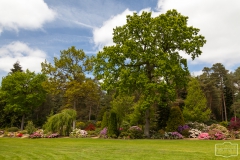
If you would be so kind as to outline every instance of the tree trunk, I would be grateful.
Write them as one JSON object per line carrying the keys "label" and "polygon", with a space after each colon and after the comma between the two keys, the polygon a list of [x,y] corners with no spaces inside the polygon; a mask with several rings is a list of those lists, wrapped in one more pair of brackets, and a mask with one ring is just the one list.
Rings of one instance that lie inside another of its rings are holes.
{"label": "tree trunk", "polygon": [[25,129],[24,128],[24,124],[25,114],[23,114],[21,124],[21,130]]}
{"label": "tree trunk", "polygon": [[[77,128],[76,127],[76,120],[73,120],[73,129]],[[74,103],[73,107],[76,112],[76,101],[74,99]]]}
{"label": "tree trunk", "polygon": [[145,119],[146,123],[145,121],[144,134],[147,135],[145,136],[149,138],[150,137],[149,133],[150,125],[150,113],[149,109],[150,111],[149,107],[146,111],[145,115]]}
{"label": "tree trunk", "polygon": [[222,94],[223,103],[224,107],[225,121],[228,121],[227,118],[226,103],[225,102],[224,94]]}
{"label": "tree trunk", "polygon": [[89,116],[89,122],[91,119],[91,113],[92,109],[91,111],[91,106],[90,104]]}

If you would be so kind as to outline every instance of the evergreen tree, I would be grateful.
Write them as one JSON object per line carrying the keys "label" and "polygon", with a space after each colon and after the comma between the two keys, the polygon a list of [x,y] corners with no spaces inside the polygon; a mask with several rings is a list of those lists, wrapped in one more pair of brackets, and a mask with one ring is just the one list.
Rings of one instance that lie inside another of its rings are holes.
{"label": "evergreen tree", "polygon": [[13,68],[11,69],[9,70],[11,70],[10,74],[17,72],[17,71],[22,72],[23,72],[22,68],[19,61],[17,61],[17,62],[13,64]]}
{"label": "evergreen tree", "polygon": [[211,111],[207,106],[207,101],[205,96],[201,89],[200,83],[199,82],[196,78],[192,78],[190,82],[188,84],[187,93],[187,97],[185,101],[185,105],[183,111],[183,115],[185,120],[187,121],[196,122],[194,121],[200,122],[204,122],[208,120],[209,120]]}
{"label": "evergreen tree", "polygon": [[178,127],[178,126],[183,125],[184,125],[185,121],[184,123],[184,120],[181,110],[179,106],[173,106],[170,111],[170,115],[168,119],[167,124],[166,130],[170,132],[177,131]]}
{"label": "evergreen tree", "polygon": [[118,136],[117,121],[116,113],[112,111],[110,114],[110,115],[108,123],[108,134],[107,132],[109,138],[110,137],[116,138]]}

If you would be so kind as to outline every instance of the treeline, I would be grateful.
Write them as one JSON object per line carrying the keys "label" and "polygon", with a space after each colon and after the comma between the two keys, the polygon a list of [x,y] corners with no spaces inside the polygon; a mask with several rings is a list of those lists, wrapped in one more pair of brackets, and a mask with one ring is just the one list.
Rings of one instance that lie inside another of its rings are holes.
{"label": "treeline", "polygon": [[97,55],[91,57],[86,55],[83,50],[78,50],[74,46],[62,51],[59,58],[54,57],[53,64],[46,62],[41,63],[42,73],[35,73],[28,70],[23,72],[19,62],[15,63],[7,76],[3,77],[0,92],[0,128],[15,126],[23,128],[27,121],[31,120],[36,126],[41,127],[44,125],[48,118],[59,113],[64,109],[69,108],[73,109],[77,112],[76,119],[73,124],[74,129],[76,121],[102,121],[105,125],[108,121],[110,113],[116,113],[117,128],[128,128],[135,125],[140,126],[144,129],[144,134],[149,138],[150,131],[162,129],[175,132],[181,119],[181,125],[185,122],[194,121],[208,123],[227,121],[234,116],[239,116],[240,97],[239,93],[240,79],[240,67],[234,73],[226,70],[223,64],[217,63],[210,68],[205,67],[202,74],[196,77],[192,77],[188,71],[187,60],[180,56],[179,51],[183,51],[192,57],[192,60],[201,55],[201,48],[207,42],[202,35],[198,34],[200,30],[191,26],[187,26],[188,17],[182,15],[175,10],[171,10],[152,19],[151,13],[143,12],[142,15],[134,14],[131,16],[127,16],[127,24],[114,28],[113,40],[116,45],[104,47]]}

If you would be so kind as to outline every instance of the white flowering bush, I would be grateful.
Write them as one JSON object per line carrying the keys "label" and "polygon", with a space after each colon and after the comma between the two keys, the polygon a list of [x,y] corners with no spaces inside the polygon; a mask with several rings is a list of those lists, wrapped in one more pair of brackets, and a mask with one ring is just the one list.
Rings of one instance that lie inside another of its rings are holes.
{"label": "white flowering bush", "polygon": [[200,130],[196,129],[190,129],[189,131],[190,133],[189,138],[197,138],[202,132]]}
{"label": "white flowering bush", "polygon": [[70,133],[70,137],[74,138],[78,138],[87,137],[88,134],[87,131],[76,128],[77,129],[75,129]]}

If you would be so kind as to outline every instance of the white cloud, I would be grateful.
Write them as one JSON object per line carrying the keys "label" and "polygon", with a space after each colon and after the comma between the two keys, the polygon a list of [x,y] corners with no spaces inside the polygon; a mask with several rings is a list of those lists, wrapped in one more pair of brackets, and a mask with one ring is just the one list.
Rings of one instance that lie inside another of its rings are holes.
{"label": "white cloud", "polygon": [[[95,44],[98,48],[100,50],[105,46],[110,46],[114,44],[112,39],[113,37],[113,29],[117,27],[118,26],[124,26],[122,25],[126,24],[126,16],[128,15],[132,15],[132,14],[137,11],[131,11],[128,9],[125,10],[125,11],[115,16],[113,16],[108,20],[103,23],[102,27],[98,28],[95,28],[93,31],[93,40]],[[151,8],[146,8],[139,11],[138,14],[142,14],[142,12],[150,12],[151,10]],[[159,12],[153,12],[152,10],[152,17],[155,17],[159,15],[161,13]]]}
{"label": "white cloud", "polygon": [[225,65],[225,67],[230,68],[235,65],[239,65],[240,53],[239,41],[240,33],[240,22],[239,18],[240,12],[239,8],[240,4],[240,0],[233,0],[229,1],[223,0],[180,0],[159,0],[158,7],[161,11],[163,13],[170,9],[175,9],[182,14],[189,17],[189,24],[195,27],[200,29],[200,33],[206,38],[207,42],[202,49],[203,53],[200,57],[191,62],[192,65],[196,64],[209,63],[207,64],[221,63]]}
{"label": "white cloud", "polygon": [[121,26],[125,24],[126,24],[126,16],[129,15],[130,15],[134,12],[127,9],[125,11],[120,14],[117,15],[112,17],[108,20],[104,22],[102,27],[98,28],[95,28],[93,31],[93,40],[96,46],[100,49],[101,49],[105,46],[108,46],[113,45],[113,40],[112,42],[113,34],[113,28],[116,28],[116,26]]}
{"label": "white cloud", "polygon": [[54,19],[55,15],[55,12],[48,7],[44,0],[1,0],[0,3],[0,33],[4,30],[13,30],[18,31],[19,28],[28,29],[36,29],[41,28],[43,24]]}
{"label": "white cloud", "polygon": [[16,41],[18,42],[13,42],[0,48],[0,71],[9,72],[10,72],[10,69],[13,68],[13,64],[19,61],[21,66],[23,70],[29,69],[31,71],[41,72],[41,62],[44,62],[46,58],[46,53],[38,49],[35,49],[31,48],[26,44],[22,42]]}

